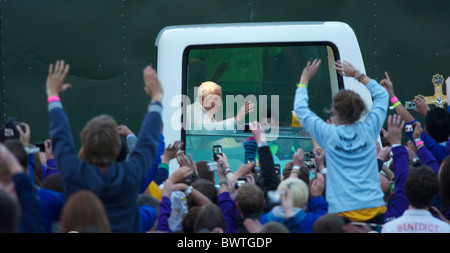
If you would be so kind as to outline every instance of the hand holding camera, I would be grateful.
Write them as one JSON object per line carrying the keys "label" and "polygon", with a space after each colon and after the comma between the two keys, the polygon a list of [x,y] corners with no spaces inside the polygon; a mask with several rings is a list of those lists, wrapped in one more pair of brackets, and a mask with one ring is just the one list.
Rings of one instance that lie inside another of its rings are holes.
{"label": "hand holding camera", "polygon": [[19,125],[14,117],[10,117],[6,123],[2,125],[0,132],[0,142],[3,142],[8,139],[20,139],[22,143],[27,142],[27,146],[29,143],[29,139],[30,135],[29,126],[27,130],[26,127],[25,123],[19,123]]}
{"label": "hand holding camera", "polygon": [[421,126],[421,123],[417,121],[417,122],[414,123],[414,125],[413,138],[416,139],[421,138],[421,137],[423,130]]}
{"label": "hand holding camera", "polygon": [[415,105],[414,111],[420,114],[425,117],[430,109],[429,105],[427,104],[423,98],[424,97],[417,97],[412,101],[416,104]]}
{"label": "hand holding camera", "polygon": [[324,159],[325,161],[325,155],[323,150],[320,147],[315,149],[314,148],[313,152],[315,155],[312,159],[313,163],[314,161],[315,168],[319,170],[319,171],[325,168]]}

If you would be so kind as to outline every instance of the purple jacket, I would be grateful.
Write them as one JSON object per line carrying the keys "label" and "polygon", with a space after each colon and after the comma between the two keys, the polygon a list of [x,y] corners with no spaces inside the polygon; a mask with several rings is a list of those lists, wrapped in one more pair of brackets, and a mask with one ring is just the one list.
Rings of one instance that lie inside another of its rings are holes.
{"label": "purple jacket", "polygon": [[168,220],[171,214],[171,201],[169,197],[163,196],[160,201],[159,214],[157,226],[156,230],[159,231],[163,231],[171,233],[173,233],[169,226]]}
{"label": "purple jacket", "polygon": [[436,159],[426,146],[424,146],[417,151],[417,156],[418,156],[420,160],[422,165],[426,165],[432,169],[437,174],[440,168],[440,165]]}
{"label": "purple jacket", "polygon": [[225,219],[226,225],[224,232],[227,233],[235,233],[237,230],[236,202],[231,197],[229,192],[223,192],[217,195],[217,203],[220,208],[221,209]]}
{"label": "purple jacket", "polygon": [[408,152],[404,146],[400,146],[392,148],[394,163],[393,173],[395,174],[394,183],[394,191],[392,195],[387,204],[387,210],[385,214],[385,222],[389,221],[402,216],[403,212],[408,209],[409,202],[404,191],[404,187],[406,183],[407,178],[409,174],[409,167]]}
{"label": "purple jacket", "polygon": [[59,173],[59,171],[57,168],[57,163],[55,159],[48,159],[44,165],[42,162],[41,168],[42,166],[41,178],[43,182],[48,176]]}

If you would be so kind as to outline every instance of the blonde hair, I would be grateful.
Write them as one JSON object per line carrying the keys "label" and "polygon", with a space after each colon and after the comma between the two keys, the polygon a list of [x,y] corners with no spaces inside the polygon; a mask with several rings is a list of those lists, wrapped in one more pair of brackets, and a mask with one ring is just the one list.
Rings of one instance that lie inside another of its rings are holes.
{"label": "blonde hair", "polygon": [[198,88],[197,93],[197,99],[203,98],[201,99],[203,100],[208,96],[212,94],[216,91],[220,92],[221,95],[222,91],[221,86],[220,87],[217,83],[210,81],[205,81],[207,82],[203,82]]}
{"label": "blonde hair", "polygon": [[288,178],[280,183],[277,189],[279,191],[283,190],[288,189],[292,192],[292,196],[293,204],[295,207],[299,207],[303,209],[305,208],[309,197],[309,191],[308,187],[304,181],[300,179],[296,178]]}

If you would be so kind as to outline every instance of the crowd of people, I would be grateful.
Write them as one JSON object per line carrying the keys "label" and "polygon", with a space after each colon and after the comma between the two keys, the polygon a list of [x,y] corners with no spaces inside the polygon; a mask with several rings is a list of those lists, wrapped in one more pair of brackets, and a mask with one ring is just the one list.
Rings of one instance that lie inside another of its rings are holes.
{"label": "crowd of people", "polygon": [[[49,119],[49,138],[38,153],[30,143],[30,127],[25,123],[10,124],[10,128],[3,128],[0,150],[0,233],[66,233],[70,232],[101,233],[145,233],[154,232],[177,233],[366,233],[370,232],[391,233],[450,233],[450,112],[439,107],[431,108],[420,98],[416,98],[416,111],[425,117],[424,128],[402,104],[394,92],[394,86],[388,75],[378,83],[346,61],[336,61],[335,70],[345,78],[354,78],[367,88],[374,100],[370,110],[358,94],[350,90],[342,89],[332,99],[333,116],[328,120],[323,120],[310,110],[308,102],[308,86],[322,62],[317,59],[309,63],[303,70],[296,90],[293,111],[313,142],[314,166],[306,166],[303,150],[298,148],[280,174],[276,173],[274,158],[261,124],[256,121],[250,123],[251,136],[244,142],[245,162],[237,168],[231,168],[225,151],[216,155],[217,171],[208,169],[212,161],[195,161],[183,149],[184,144],[181,140],[165,145],[163,132],[162,111],[163,88],[154,69],[149,66],[143,69],[144,89],[151,101],[137,136],[126,125],[119,125],[109,115],[100,115],[87,122],[81,133],[81,150],[76,150],[68,118],[59,95],[72,87],[64,82],[71,66],[61,60],[49,65],[46,87]],[[175,159],[178,167],[169,174],[169,164]],[[395,113],[388,116],[389,102]],[[448,92],[450,82],[449,78],[446,82]],[[409,140],[402,140],[405,133]]]}

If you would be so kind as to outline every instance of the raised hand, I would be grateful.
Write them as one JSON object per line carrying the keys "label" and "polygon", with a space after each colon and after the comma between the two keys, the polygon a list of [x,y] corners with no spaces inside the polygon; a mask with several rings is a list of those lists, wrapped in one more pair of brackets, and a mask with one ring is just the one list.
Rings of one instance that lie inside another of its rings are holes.
{"label": "raised hand", "polygon": [[177,153],[176,156],[177,161],[180,166],[185,166],[189,167],[193,170],[197,171],[197,167],[195,162],[193,160],[191,155],[189,154],[188,153],[189,159],[187,157],[184,152],[185,151],[181,151]]}
{"label": "raised hand", "polygon": [[54,156],[52,150],[51,141],[52,140],[48,139],[44,141],[45,149],[45,153],[47,161],[49,159],[54,159]]}
{"label": "raised hand", "polygon": [[421,123],[418,121],[414,123],[414,125],[413,138],[416,139],[421,138],[421,137],[423,130],[421,126]]}
{"label": "raised hand", "polygon": [[414,101],[416,105],[416,109],[415,107],[414,111],[420,114],[425,117],[430,109],[429,105],[428,105],[422,97],[417,97],[413,99],[413,103]]}
{"label": "raised hand", "polygon": [[253,122],[249,122],[249,127],[252,133],[253,137],[257,143],[258,145],[263,142],[266,142],[266,136],[264,131],[261,126],[259,122],[255,121]]}
{"label": "raised hand", "polygon": [[242,121],[248,113],[255,111],[254,110],[254,106],[255,104],[251,101],[247,102],[240,108],[240,109],[235,117],[235,120],[238,122]]}
{"label": "raised hand", "polygon": [[309,80],[315,75],[319,67],[320,67],[321,61],[320,59],[313,59],[315,60],[311,63],[309,60],[305,68],[303,69],[300,80],[300,83],[304,84],[308,84]]}
{"label": "raised hand", "polygon": [[129,135],[134,135],[134,133],[125,125],[119,125],[117,128],[118,131],[120,136],[123,137],[127,137]]}
{"label": "raised hand", "polygon": [[325,179],[323,174],[317,172],[316,177],[311,183],[310,190],[311,197],[313,197],[314,198],[323,194],[325,187]]}
{"label": "raised hand", "polygon": [[392,144],[390,145],[396,144],[400,144],[401,142],[403,128],[405,124],[405,123],[401,118],[399,115],[393,114],[395,115],[389,115],[387,121],[388,130],[382,129],[383,134],[386,139]]}
{"label": "raised hand", "polygon": [[143,76],[145,84],[144,90],[145,90],[147,94],[151,97],[152,101],[162,102],[163,92],[162,86],[158,78],[156,72],[151,66],[147,66],[143,71]]}
{"label": "raised hand", "polygon": [[[20,140],[24,146],[26,146],[30,144],[30,140],[31,134],[30,128],[28,124],[24,122],[19,123],[21,124],[16,125],[16,128],[20,135]],[[23,130],[22,128],[23,125]]]}
{"label": "raised hand", "polygon": [[170,144],[166,147],[164,152],[162,156],[161,157],[162,162],[168,164],[169,164],[170,161],[175,158],[178,152],[181,148],[183,144],[183,142],[181,141],[176,141],[172,144]]}
{"label": "raised hand", "polygon": [[63,84],[64,81],[68,73],[70,68],[69,64],[65,64],[64,60],[59,60],[57,61],[56,61],[55,65],[51,64],[49,65],[48,78],[47,76],[46,89],[47,95],[48,97],[53,96],[58,96],[60,92],[62,92],[72,87],[70,84]]}
{"label": "raised hand", "polygon": [[393,86],[393,84],[387,72],[385,70],[385,74],[386,78],[381,80],[380,83],[386,90],[388,93],[390,98],[396,97],[395,96]]}
{"label": "raised hand", "polygon": [[353,65],[346,61],[341,61],[339,60],[335,62],[335,66],[334,67],[338,72],[340,75],[350,77],[355,77],[357,71]]}
{"label": "raised hand", "polygon": [[304,154],[302,148],[298,148],[296,152],[294,153],[293,158],[293,162],[294,166],[298,166],[301,167],[303,165],[304,161]]}

